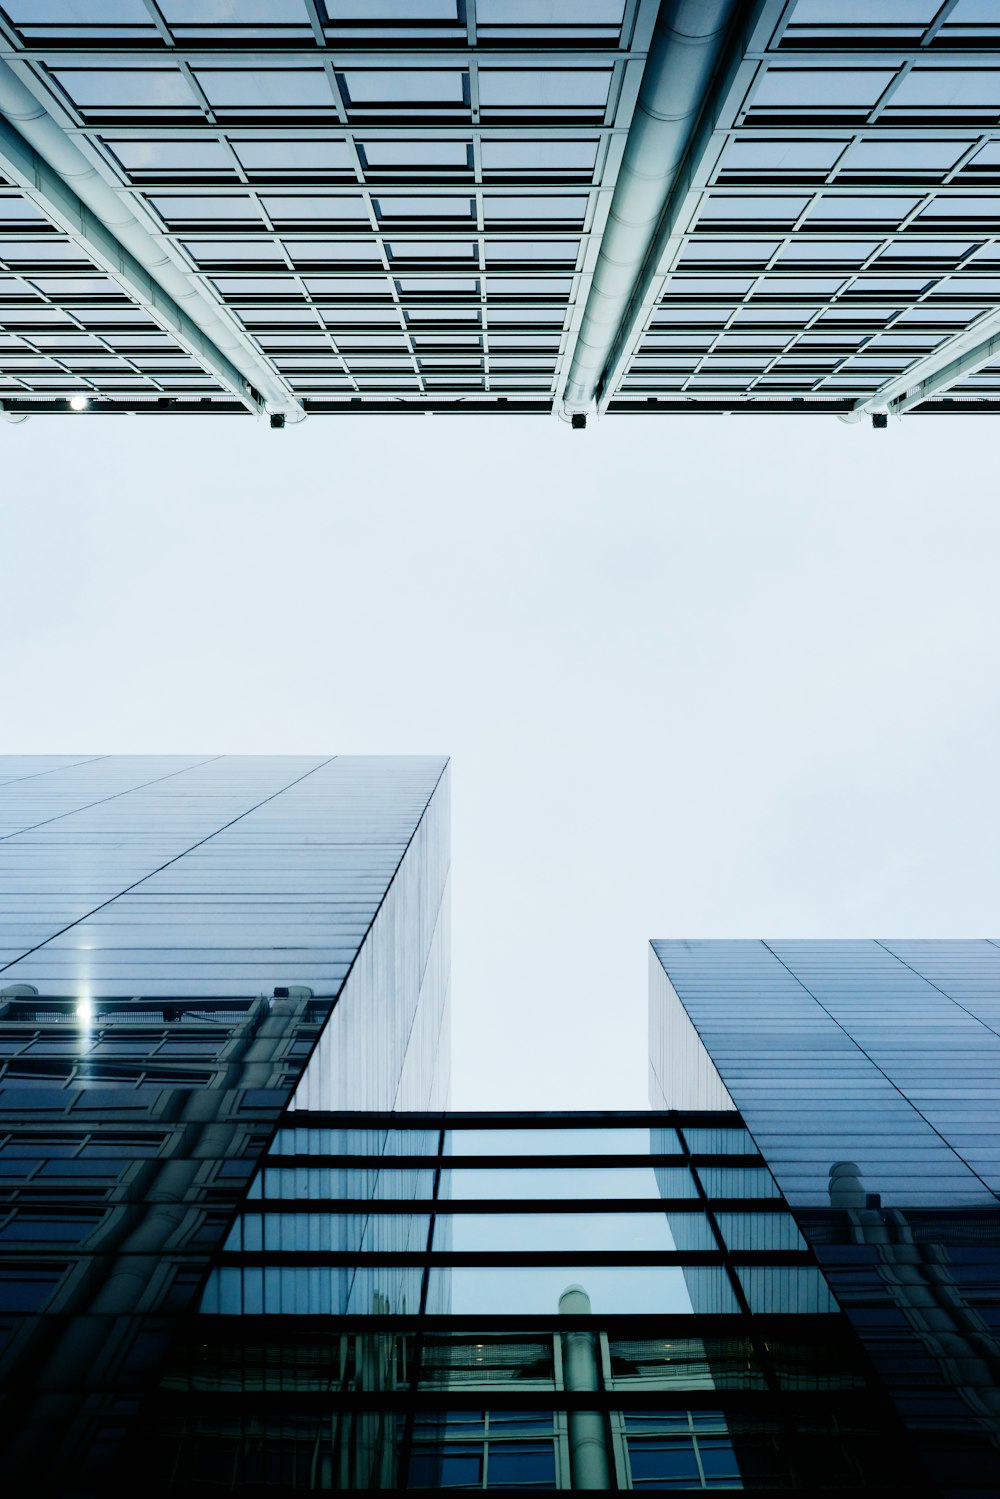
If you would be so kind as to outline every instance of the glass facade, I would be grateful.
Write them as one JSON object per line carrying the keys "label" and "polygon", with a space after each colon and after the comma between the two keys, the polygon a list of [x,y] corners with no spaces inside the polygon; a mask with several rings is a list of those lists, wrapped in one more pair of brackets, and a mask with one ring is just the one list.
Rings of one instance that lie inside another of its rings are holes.
{"label": "glass facade", "polygon": [[334,1114],[297,1110],[283,1116],[206,1283],[197,1312],[185,1318],[159,1383],[138,1417],[135,1441],[155,1444],[157,1468],[171,1488],[238,1489],[255,1484],[305,1488],[635,1488],[877,1492],[918,1482],[895,1419],[826,1280],[740,1119],[735,1113],[572,1115]]}
{"label": "glass facade", "polygon": [[[348,411],[714,411],[994,410],[1000,382],[994,349],[1000,256],[1000,22],[983,0],[903,1],[866,8],[847,0],[658,5],[656,0],[364,0],[233,0],[6,1],[0,17],[0,400],[8,414],[68,410],[72,397],[96,410],[310,413]],[[581,358],[593,367],[582,397],[570,400]]]}
{"label": "glass facade", "polygon": [[995,1395],[1000,1368],[1000,1186],[996,1108],[1000,1051],[1000,944],[985,941],[653,942],[651,957],[651,1097],[655,1103],[683,1106],[690,1090],[709,1087],[721,1107],[739,1109],[846,1313],[857,1328],[944,1493],[994,1493],[1000,1484],[1000,1426]]}
{"label": "glass facade", "polygon": [[282,1113],[293,1121],[304,1102],[339,1107],[441,1106],[447,1090],[447,768],[444,760],[281,757],[6,757],[0,764],[0,884],[4,916],[0,1008],[0,1470],[12,1489],[97,1494],[170,1345],[176,1320],[199,1299],[206,1275]]}
{"label": "glass facade", "polygon": [[447,1114],[448,932],[448,768],[439,758],[34,756],[0,760],[0,1470],[11,1491],[94,1499],[149,1473],[163,1492],[384,1488],[577,1488],[988,1495],[1000,1487],[1000,1240],[995,1103],[1000,944],[968,943],[654,943],[650,1051],[654,1113]]}

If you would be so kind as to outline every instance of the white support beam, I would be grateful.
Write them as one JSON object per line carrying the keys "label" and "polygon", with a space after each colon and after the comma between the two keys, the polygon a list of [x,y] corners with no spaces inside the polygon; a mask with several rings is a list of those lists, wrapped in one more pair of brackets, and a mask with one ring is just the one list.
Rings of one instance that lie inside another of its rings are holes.
{"label": "white support beam", "polygon": [[135,216],[125,195],[114,191],[6,63],[0,60],[0,170],[30,198],[45,216],[107,274],[195,359],[255,414],[265,407],[294,421],[304,416],[303,407],[275,370],[251,346],[203,290],[197,278],[186,275],[165,252],[163,247]]}
{"label": "white support beam", "polygon": [[947,340],[937,349],[841,416],[842,421],[855,422],[869,414],[882,413],[901,415],[933,396],[944,393],[959,381],[1000,358],[1000,308],[981,317],[972,327]]}

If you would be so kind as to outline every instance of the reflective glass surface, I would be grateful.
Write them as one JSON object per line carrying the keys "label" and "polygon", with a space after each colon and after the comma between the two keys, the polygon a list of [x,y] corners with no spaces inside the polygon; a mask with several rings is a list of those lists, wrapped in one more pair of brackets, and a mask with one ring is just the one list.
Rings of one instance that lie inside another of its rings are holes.
{"label": "reflective glass surface", "polygon": [[[0,991],[0,1470],[14,1493],[30,1482],[54,1493],[106,1493],[106,1471],[169,1343],[173,1323],[195,1305],[212,1256],[232,1236],[235,1213],[281,1116],[293,1141],[298,1107],[313,1097],[370,1107],[408,1097],[416,1105],[443,1103],[448,1066],[437,1058],[447,1014],[447,770],[445,761],[291,757],[18,757],[0,758],[0,893],[3,959]],[[289,1227],[278,1214],[273,1223],[257,1218],[258,1241],[313,1244],[322,1231],[305,1216]],[[381,999],[378,1048],[370,1044],[373,990],[387,965],[395,975],[391,1000]],[[53,1427],[53,1398],[63,1414]]]}
{"label": "reflective glass surface", "polygon": [[[298,1485],[357,1488],[822,1488],[831,1472],[861,1492],[878,1492],[889,1470],[911,1484],[912,1472],[880,1393],[861,1367],[860,1348],[738,1114],[540,1116],[535,1123],[496,1115],[339,1115],[301,1110],[282,1121],[209,1277],[197,1315],[174,1344],[160,1387],[138,1429],[156,1432],[174,1491],[209,1471],[225,1472],[237,1486],[252,1481],[261,1451],[281,1458]],[[260,1410],[263,1424],[249,1440],[224,1412]]]}
{"label": "reflective glass surface", "polygon": [[[806,1269],[742,1267],[739,1273],[751,1306],[759,1294],[773,1294],[775,1275],[802,1305],[831,1291],[854,1323],[921,1450],[928,1471],[945,1492],[959,1469],[970,1493],[991,1492],[1000,1481],[996,1452],[1000,1434],[990,1392],[1000,1370],[1000,1138],[995,1121],[1000,1053],[1000,945],[990,940],[916,941],[655,942],[651,970],[651,1093],[655,1100],[682,1103],[698,1088],[739,1109],[822,1268],[826,1289]],[[718,1226],[728,1244],[787,1242],[788,1221],[718,1214]]]}

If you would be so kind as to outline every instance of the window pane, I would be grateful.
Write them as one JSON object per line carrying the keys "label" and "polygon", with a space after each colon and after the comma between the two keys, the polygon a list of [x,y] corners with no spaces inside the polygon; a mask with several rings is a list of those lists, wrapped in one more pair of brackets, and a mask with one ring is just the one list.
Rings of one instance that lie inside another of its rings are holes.
{"label": "window pane", "polygon": [[176,69],[135,68],[131,69],[56,69],[53,74],[74,102],[84,107],[136,107],[154,111],[158,108],[194,108],[196,102],[184,76]]}
{"label": "window pane", "polygon": [[[459,1129],[449,1131],[446,1136],[446,1151],[454,1155],[495,1155],[499,1156],[589,1154],[648,1154],[651,1148],[649,1128],[566,1128],[536,1129],[512,1127],[508,1129]],[[677,1153],[680,1148],[673,1130],[657,1128],[655,1150],[659,1153]]]}
{"label": "window pane", "polygon": [[333,101],[324,72],[319,69],[302,69],[280,68],[255,71],[232,68],[215,70],[199,69],[196,74],[199,83],[211,105],[220,107],[233,106],[293,108],[320,107],[333,111]]}
{"label": "window pane", "polygon": [[306,140],[284,139],[274,141],[238,140],[233,143],[235,151],[242,165],[249,171],[282,173],[288,171],[342,172],[352,168],[351,155],[345,142],[330,140]]}
{"label": "window pane", "polygon": [[652,1250],[673,1251],[674,1243],[665,1213],[644,1212],[595,1214],[575,1213],[522,1214],[514,1213],[450,1215],[451,1249],[457,1252],[474,1251],[550,1251],[559,1252]]}
{"label": "window pane", "polygon": [[[431,1270],[431,1282],[451,1281],[451,1311],[453,1315],[558,1315],[561,1294],[569,1288],[582,1286],[589,1295],[593,1314],[669,1312],[686,1313],[692,1310],[683,1271],[680,1267],[644,1266],[618,1267],[569,1265],[556,1267],[456,1266]],[[711,1267],[718,1278],[720,1295],[736,1311],[736,1304],[722,1266]]]}
{"label": "window pane", "polygon": [[465,75],[459,71],[437,71],[426,69],[416,69],[401,71],[368,69],[347,71],[342,76],[348,102],[356,104],[369,103],[431,103],[462,104],[464,97]]}
{"label": "window pane", "polygon": [[498,107],[529,106],[544,108],[563,107],[603,108],[607,101],[610,84],[610,72],[594,70],[504,70],[487,68],[480,71],[480,99],[484,108]]}

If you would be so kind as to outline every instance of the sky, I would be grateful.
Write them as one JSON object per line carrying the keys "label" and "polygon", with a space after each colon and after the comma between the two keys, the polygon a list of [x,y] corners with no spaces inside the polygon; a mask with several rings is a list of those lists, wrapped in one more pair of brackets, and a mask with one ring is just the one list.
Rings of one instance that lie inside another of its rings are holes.
{"label": "sky", "polygon": [[1000,775],[1000,517],[994,426],[986,417],[908,417],[881,432],[828,417],[618,417],[579,431],[540,417],[316,417],[280,433],[246,419],[78,416],[1,425],[0,753],[450,753],[453,779],[453,1105],[468,1108],[646,1107],[646,950],[650,937],[998,936]]}

